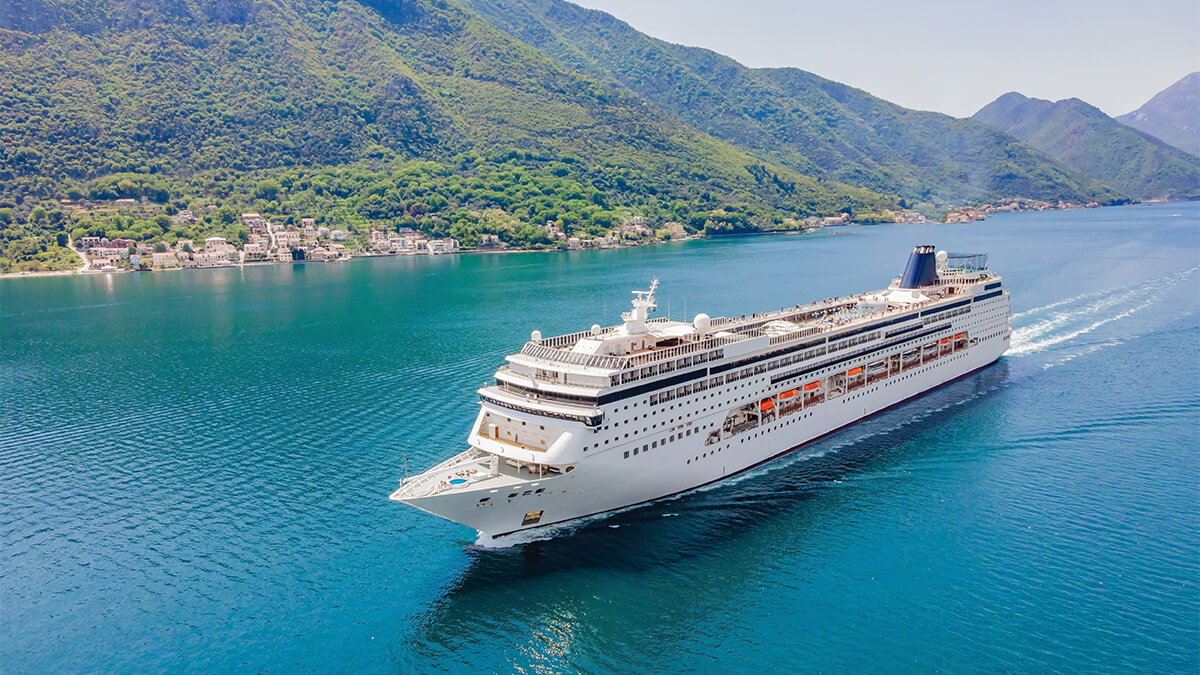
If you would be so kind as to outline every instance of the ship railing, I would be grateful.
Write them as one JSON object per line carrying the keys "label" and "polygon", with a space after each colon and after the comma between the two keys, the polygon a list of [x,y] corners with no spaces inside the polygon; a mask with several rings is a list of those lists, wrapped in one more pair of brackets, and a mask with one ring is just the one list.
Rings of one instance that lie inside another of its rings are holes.
{"label": "ship railing", "polygon": [[416,476],[401,480],[401,488],[405,496],[413,497],[431,494],[435,494],[439,491],[440,483],[447,471],[470,464],[478,464],[484,454],[477,450],[472,448],[467,451],[440,463]]}
{"label": "ship railing", "polygon": [[596,335],[590,330],[580,331],[568,334],[543,338],[540,343],[543,346],[554,348],[559,348],[573,345],[582,339],[604,335],[610,333],[615,330],[615,327],[603,327]]}
{"label": "ship railing", "polygon": [[814,326],[805,329],[771,337],[769,344],[773,346],[817,335],[824,331],[820,326]]}
{"label": "ship railing", "polygon": [[539,380],[551,383],[561,383],[561,381],[555,372],[554,374],[544,372],[540,370],[535,370],[534,377]]}
{"label": "ship railing", "polygon": [[713,338],[662,349],[658,349],[633,356],[628,359],[629,366],[638,366],[650,364],[662,360],[671,359],[721,346],[736,341],[741,338],[722,337]]}
{"label": "ship railing", "polygon": [[525,343],[521,350],[521,354],[535,358],[562,363],[614,370],[618,370],[627,367],[627,359],[623,357],[578,353],[549,347],[531,341]]}

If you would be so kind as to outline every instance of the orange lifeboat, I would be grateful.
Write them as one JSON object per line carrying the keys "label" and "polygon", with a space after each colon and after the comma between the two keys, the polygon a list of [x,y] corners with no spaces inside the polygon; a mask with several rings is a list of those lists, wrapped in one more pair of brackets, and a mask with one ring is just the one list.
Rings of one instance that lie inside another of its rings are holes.
{"label": "orange lifeboat", "polygon": [[789,399],[797,395],[798,391],[797,389],[793,389],[782,392],[778,396],[780,400],[784,400]]}
{"label": "orange lifeboat", "polygon": [[811,391],[817,389],[821,386],[821,381],[814,381],[804,385],[802,389],[806,392]]}
{"label": "orange lifeboat", "polygon": [[951,338],[947,337],[946,338],[942,338],[939,342],[941,343],[939,344],[948,344],[951,340]]}
{"label": "orange lifeboat", "polygon": [[856,367],[846,372],[846,376],[854,376],[862,373],[863,369],[862,367]]}
{"label": "orange lifeboat", "polygon": [[954,336],[953,339],[957,341],[958,340],[962,339],[965,337],[965,333],[959,333]]}
{"label": "orange lifeboat", "polygon": [[769,398],[760,401],[760,411],[765,412],[774,409],[774,401]]}

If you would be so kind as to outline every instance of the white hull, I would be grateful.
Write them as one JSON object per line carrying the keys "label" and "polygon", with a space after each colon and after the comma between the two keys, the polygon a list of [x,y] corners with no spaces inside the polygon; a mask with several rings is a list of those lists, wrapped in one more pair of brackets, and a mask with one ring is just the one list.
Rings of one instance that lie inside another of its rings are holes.
{"label": "white hull", "polygon": [[[740,435],[708,447],[700,433],[626,461],[622,445],[598,454],[569,474],[549,476],[528,483],[511,499],[493,499],[483,506],[477,505],[481,492],[466,487],[431,496],[398,500],[494,537],[612,511],[666,497],[728,478],[900,403],[912,399],[995,362],[1008,347],[1007,335],[932,362],[888,379],[759,427],[756,431]],[[697,421],[719,423],[725,417],[725,409],[698,414]],[[525,514],[539,510],[545,512],[537,525],[521,527]],[[522,494],[540,488],[545,492]],[[501,498],[512,492],[501,489]],[[686,461],[700,455],[700,461]]]}

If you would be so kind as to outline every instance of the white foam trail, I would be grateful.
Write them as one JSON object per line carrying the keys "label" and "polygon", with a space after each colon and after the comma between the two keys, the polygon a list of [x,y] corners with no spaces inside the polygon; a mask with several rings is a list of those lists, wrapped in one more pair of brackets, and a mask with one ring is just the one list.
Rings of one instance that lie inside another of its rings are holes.
{"label": "white foam trail", "polygon": [[1126,318],[1154,304],[1158,298],[1154,297],[1134,307],[1109,317],[1098,320],[1082,328],[1067,333],[1055,335],[1044,339],[1035,341],[1025,340],[1015,337],[1013,342],[1015,346],[1009,350],[1008,354],[1016,356],[1037,352],[1052,346],[1075,339],[1111,322]]}
{"label": "white foam trail", "polygon": [[1023,312],[1013,314],[1012,318],[1016,319],[1031,315],[1037,314],[1045,311],[1092,297],[1105,293],[1105,291],[1096,291],[1078,295],[1073,297],[1061,300],[1042,306],[1029,309]]}
{"label": "white foam trail", "polygon": [[[1199,267],[1194,267],[1174,274],[1140,283],[1132,286],[1078,295],[1013,315],[1014,320],[1032,316],[1049,315],[1029,325],[1014,328],[1009,356],[1020,356],[1036,353],[1087,334],[1109,323],[1126,318],[1162,300],[1166,293],[1193,274]],[[1129,307],[1113,315],[1107,315],[1110,309]],[[1058,331],[1074,327],[1063,334]],[[1131,303],[1138,303],[1131,307],[1127,306]]]}

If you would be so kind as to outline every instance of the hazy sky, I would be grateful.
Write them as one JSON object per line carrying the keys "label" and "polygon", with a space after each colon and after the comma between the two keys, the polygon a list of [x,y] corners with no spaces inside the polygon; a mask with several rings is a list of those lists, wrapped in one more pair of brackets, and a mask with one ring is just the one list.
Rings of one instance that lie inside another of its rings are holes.
{"label": "hazy sky", "polygon": [[1200,0],[994,0],[990,2],[943,0],[912,2],[878,0],[843,0],[832,2],[773,0],[573,0],[578,4],[608,12],[648,34],[671,42],[712,49],[752,67],[793,66],[842,82],[908,107],[966,117],[1008,90],[1053,100],[1078,96],[1113,116],[1129,112],[1186,74],[1200,69]]}

